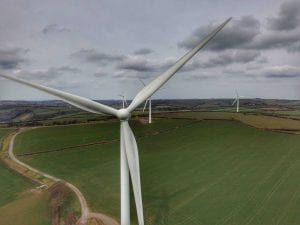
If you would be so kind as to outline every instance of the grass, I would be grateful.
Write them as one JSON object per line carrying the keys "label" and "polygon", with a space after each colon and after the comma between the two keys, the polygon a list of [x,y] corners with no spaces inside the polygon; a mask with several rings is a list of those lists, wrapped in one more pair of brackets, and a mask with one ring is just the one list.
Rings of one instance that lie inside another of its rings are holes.
{"label": "grass", "polygon": [[4,206],[0,207],[0,225],[40,225],[51,225],[51,220],[49,211],[47,207],[48,197],[47,193],[38,193],[34,194],[30,193],[23,193],[18,199]]}
{"label": "grass", "polygon": [[[19,135],[20,138],[16,138],[16,146],[15,153],[18,154],[37,152],[42,150],[46,150],[66,147],[76,145],[80,145],[89,143],[93,143],[101,141],[106,141],[115,140],[118,145],[119,133],[119,122],[111,122],[113,123],[108,123],[77,125],[55,127],[49,127],[45,128],[35,129],[29,132]],[[144,135],[147,133],[155,132],[160,129],[166,130],[174,127],[174,121],[170,121],[166,120],[163,124],[163,128],[160,124],[154,124],[150,127],[146,126],[146,129],[141,130],[140,135]],[[177,121],[175,125],[181,125],[186,124],[186,121]],[[26,136],[26,139],[21,137]]]}
{"label": "grass", "polygon": [[0,128],[0,140],[7,134],[12,131],[12,129],[4,128]]}
{"label": "grass", "polygon": [[6,168],[6,167],[1,161],[0,164],[0,207],[8,203],[13,201],[18,197],[18,193],[19,193],[33,186],[33,184],[22,177],[18,175],[12,171]]}
{"label": "grass", "polygon": [[[18,175],[14,172],[9,169],[0,161],[0,207],[10,202],[15,200],[17,198],[17,194],[28,188],[32,187],[32,183],[28,181],[24,178]],[[12,130],[8,129],[0,129],[0,139],[10,132]]]}
{"label": "grass", "polygon": [[[163,119],[151,125],[132,124],[140,150],[143,197],[146,224],[167,225],[187,224],[191,225],[207,224],[262,224],[266,225],[281,224],[289,225],[300,223],[299,211],[300,207],[300,153],[299,149],[300,141],[299,136],[277,133],[261,130],[232,121],[201,121]],[[83,147],[59,152],[21,157],[22,160],[53,175],[66,179],[77,186],[85,195],[91,208],[96,211],[100,211],[119,218],[119,141],[108,144]],[[116,121],[111,123],[42,128],[25,133],[18,137],[16,146],[18,154],[37,151],[104,140],[113,140],[119,138],[119,125]],[[132,205],[132,213],[134,218],[134,209]]]}
{"label": "grass", "polygon": [[[33,183],[9,169],[7,167],[1,160],[0,163],[0,225],[14,225],[18,224],[27,225],[51,225],[51,219],[49,215],[47,194],[34,195],[28,191],[34,187]],[[0,139],[11,131],[11,129],[0,129]]]}
{"label": "grass", "polygon": [[291,116],[300,116],[300,111],[299,109],[297,110],[283,110],[272,112],[280,115]]}
{"label": "grass", "polygon": [[204,119],[212,119],[231,120],[235,120],[240,121],[251,126],[263,129],[280,130],[293,130],[300,131],[300,120],[295,120],[286,118],[282,118],[274,116],[257,115],[253,114],[248,114],[228,112],[186,112],[182,113],[174,113],[168,114],[168,117],[175,118],[188,118],[201,120]]}

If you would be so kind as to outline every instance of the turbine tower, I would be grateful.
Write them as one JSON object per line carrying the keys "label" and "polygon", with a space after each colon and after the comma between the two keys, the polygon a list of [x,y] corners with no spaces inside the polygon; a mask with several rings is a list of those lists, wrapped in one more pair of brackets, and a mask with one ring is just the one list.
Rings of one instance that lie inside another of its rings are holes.
{"label": "turbine tower", "polygon": [[244,96],[239,96],[238,92],[236,91],[235,90],[236,96],[232,104],[233,106],[236,102],[237,109],[236,107],[236,112],[239,112],[239,101],[241,97],[242,97]]}
{"label": "turbine tower", "polygon": [[151,124],[152,122],[152,100],[150,96],[146,101],[143,109],[143,113],[145,110],[148,102],[149,107],[148,114],[149,114],[148,117],[148,123]]}
{"label": "turbine tower", "polygon": [[128,106],[128,104],[124,94],[119,94],[119,95],[122,99],[122,108],[125,108],[125,105]]}
{"label": "turbine tower", "polygon": [[120,173],[121,179],[121,225],[130,225],[130,193],[129,189],[130,185],[129,180],[129,174],[131,179],[137,214],[138,222],[139,225],[144,225],[144,220],[142,199],[140,175],[140,167],[139,162],[138,149],[135,137],[129,125],[128,121],[130,118],[130,114],[140,105],[151,96],[163,85],[183,66],[201,49],[229,22],[231,18],[229,18],[214,30],[192,49],[183,56],[177,62],[142,89],[134,98],[128,107],[124,108],[118,110],[109,106],[91,100],[86,98],[75,95],[55,89],[23,80],[6,75],[0,74],[1,77],[20,83],[42,91],[57,97],[74,106],[89,112],[98,114],[103,113],[115,116],[120,120],[120,153],[121,169]]}
{"label": "turbine tower", "polygon": [[[151,95],[146,101],[143,109],[143,113],[145,110],[148,102],[149,106],[149,107],[148,114],[149,114],[148,117],[148,123],[151,124],[152,122],[152,108]],[[145,88],[146,84],[140,79],[139,79],[140,81],[143,85]]]}

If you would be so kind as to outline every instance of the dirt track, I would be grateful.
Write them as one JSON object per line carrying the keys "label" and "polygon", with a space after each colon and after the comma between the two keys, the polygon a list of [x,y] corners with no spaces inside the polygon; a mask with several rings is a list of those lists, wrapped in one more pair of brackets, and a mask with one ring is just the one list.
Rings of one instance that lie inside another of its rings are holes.
{"label": "dirt track", "polygon": [[80,203],[81,209],[81,216],[76,224],[81,225],[86,225],[88,221],[88,219],[93,218],[100,220],[103,224],[108,225],[119,225],[119,222],[112,218],[104,214],[100,213],[98,213],[90,212],[87,202],[80,190],[72,184],[68,182],[47,174],[39,170],[35,169],[28,165],[22,162],[16,158],[13,152],[15,138],[21,133],[27,130],[29,130],[25,128],[22,128],[16,133],[11,137],[9,144],[8,153],[11,160],[23,167],[24,167],[33,172],[49,179],[55,182],[59,181],[63,181],[76,195]]}

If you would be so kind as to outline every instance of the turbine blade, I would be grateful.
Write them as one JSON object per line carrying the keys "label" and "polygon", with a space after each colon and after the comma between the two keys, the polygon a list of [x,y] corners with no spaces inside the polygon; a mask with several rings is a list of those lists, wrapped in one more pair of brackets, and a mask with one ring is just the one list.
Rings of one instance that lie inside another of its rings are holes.
{"label": "turbine blade", "polygon": [[128,121],[121,121],[121,129],[125,145],[125,150],[127,158],[130,173],[135,201],[138,219],[138,224],[140,225],[144,225],[143,207],[142,200],[141,188],[140,175],[139,159],[138,152],[137,144],[133,133],[128,123]]}
{"label": "turbine blade", "polygon": [[235,92],[238,99],[239,96],[238,91],[236,89]]}
{"label": "turbine blade", "polygon": [[149,100],[149,98],[148,98],[145,103],[144,105],[143,112],[145,111],[147,104]]}
{"label": "turbine blade", "polygon": [[0,77],[2,77],[15,82],[34,88],[47,93],[51,95],[55,96],[68,103],[76,107],[89,112],[99,114],[99,113],[103,113],[117,116],[117,110],[113,108],[86,98],[75,95],[48,87],[23,80],[9,76],[1,74],[0,73]]}
{"label": "turbine blade", "polygon": [[143,80],[139,78],[140,82],[144,85],[142,86],[146,86],[146,85],[143,81]]}
{"label": "turbine blade", "polygon": [[177,62],[155,79],[143,88],[135,97],[129,106],[128,109],[130,112],[137,108],[139,105],[151,96],[165,83],[187,62],[201,49],[227,24],[231,19],[232,18],[229,18],[218,27],[214,30],[208,35],[195,47],[178,60]]}
{"label": "turbine blade", "polygon": [[237,102],[237,98],[233,101],[232,105],[233,105]]}

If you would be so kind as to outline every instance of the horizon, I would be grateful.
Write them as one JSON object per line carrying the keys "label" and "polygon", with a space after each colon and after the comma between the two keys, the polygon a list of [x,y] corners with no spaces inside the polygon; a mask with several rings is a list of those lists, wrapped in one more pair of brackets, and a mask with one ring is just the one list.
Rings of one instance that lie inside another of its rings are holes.
{"label": "horizon", "polygon": [[[172,98],[155,98],[151,99],[154,101],[167,100],[173,101],[171,100],[180,100],[184,101],[185,100],[231,100],[235,98],[236,97],[228,98],[223,98],[219,97],[221,98]],[[35,100],[28,100],[8,99],[2,100],[0,98],[0,102],[46,102],[57,101],[61,102],[65,104],[69,104],[59,99],[53,99]],[[241,97],[240,100],[268,100],[287,101],[300,101],[300,99],[288,99],[264,98],[253,98]],[[97,101],[122,101],[121,97],[120,99],[92,99],[90,100]],[[128,101],[132,101],[132,99],[125,99]]]}

